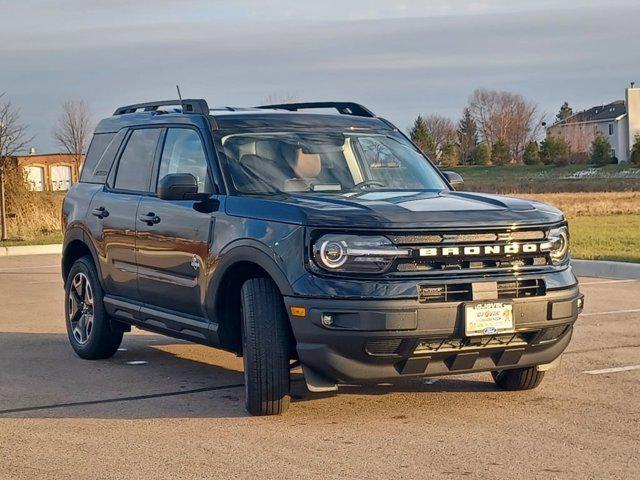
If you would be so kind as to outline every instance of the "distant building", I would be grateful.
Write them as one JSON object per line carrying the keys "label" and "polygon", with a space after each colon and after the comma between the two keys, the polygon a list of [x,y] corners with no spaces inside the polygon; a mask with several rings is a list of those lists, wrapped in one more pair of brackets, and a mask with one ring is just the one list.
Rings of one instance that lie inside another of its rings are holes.
{"label": "distant building", "polygon": [[38,191],[65,191],[69,189],[72,184],[77,182],[80,174],[84,157],[78,162],[74,155],[61,153],[49,154],[34,154],[19,156],[15,156],[11,158],[23,171],[27,182],[31,190]]}
{"label": "distant building", "polygon": [[611,155],[614,162],[620,163],[629,161],[630,154],[636,135],[640,135],[640,88],[635,87],[633,83],[626,89],[625,100],[619,100],[603,106],[598,106],[579,112],[564,120],[558,122],[547,128],[547,136],[552,136],[564,138],[570,144],[572,153],[589,154],[596,133],[600,131],[611,144]]}

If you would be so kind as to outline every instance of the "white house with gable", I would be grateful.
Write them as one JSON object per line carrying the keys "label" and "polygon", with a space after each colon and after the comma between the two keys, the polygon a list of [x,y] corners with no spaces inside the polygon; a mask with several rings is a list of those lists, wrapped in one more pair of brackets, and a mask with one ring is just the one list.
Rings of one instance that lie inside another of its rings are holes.
{"label": "white house with gable", "polygon": [[570,144],[572,153],[589,153],[595,134],[600,131],[608,140],[612,149],[611,154],[614,162],[620,163],[629,161],[631,149],[635,141],[636,136],[640,136],[640,89],[632,83],[630,88],[626,88],[625,100],[618,100],[606,105],[598,106],[582,111],[554,124],[547,128],[547,135],[564,138]]}

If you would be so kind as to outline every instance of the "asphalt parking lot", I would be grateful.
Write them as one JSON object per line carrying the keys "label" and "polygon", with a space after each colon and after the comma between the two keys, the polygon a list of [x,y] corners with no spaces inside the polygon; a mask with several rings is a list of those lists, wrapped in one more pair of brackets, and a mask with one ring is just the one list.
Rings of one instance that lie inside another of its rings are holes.
{"label": "asphalt parking lot", "polygon": [[586,305],[560,369],[549,373],[538,390],[522,393],[498,392],[487,373],[375,388],[344,387],[336,397],[308,394],[299,380],[294,383],[294,403],[283,417],[253,418],[244,414],[241,359],[216,350],[138,331],[126,335],[120,352],[110,360],[93,362],[79,360],[69,347],[64,327],[62,283],[59,272],[59,255],[0,258],[0,479],[67,478],[108,479],[137,478],[382,478],[637,478],[640,461],[640,282],[581,278]]}

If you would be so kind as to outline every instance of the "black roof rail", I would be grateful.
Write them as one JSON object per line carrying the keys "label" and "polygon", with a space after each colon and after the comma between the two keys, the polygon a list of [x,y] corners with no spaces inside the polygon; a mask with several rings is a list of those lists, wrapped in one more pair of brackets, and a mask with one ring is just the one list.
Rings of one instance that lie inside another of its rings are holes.
{"label": "black roof rail", "polygon": [[291,111],[295,111],[303,109],[311,109],[334,108],[341,114],[363,117],[376,118],[375,114],[365,107],[357,103],[351,102],[308,102],[306,103],[292,103],[280,104],[266,105],[255,107],[261,109],[278,109]]}
{"label": "black roof rail", "polygon": [[180,106],[183,113],[191,113],[207,115],[209,114],[209,108],[205,99],[187,99],[181,100],[177,100],[167,100],[128,105],[117,108],[113,115],[120,115],[130,113],[134,113],[139,110],[147,112],[156,111],[161,107],[166,106]]}

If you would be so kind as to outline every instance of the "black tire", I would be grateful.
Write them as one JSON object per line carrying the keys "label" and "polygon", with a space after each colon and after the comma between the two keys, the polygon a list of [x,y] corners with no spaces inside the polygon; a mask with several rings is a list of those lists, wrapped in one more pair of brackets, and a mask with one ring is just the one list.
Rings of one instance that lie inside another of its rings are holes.
{"label": "black tire", "polygon": [[253,278],[244,283],[241,290],[244,374],[245,384],[245,403],[247,411],[253,415],[275,415],[283,413],[288,409],[290,398],[290,372],[289,363],[291,351],[291,338],[290,327],[281,295],[274,283],[269,278]]}
{"label": "black tire", "polygon": [[[103,293],[93,261],[91,257],[85,256],[75,261],[71,268],[65,284],[65,318],[68,336],[72,347],[77,355],[84,359],[94,360],[109,358],[115,354],[121,343],[124,331],[113,327],[104,307],[103,300]],[[79,293],[84,291],[86,298],[82,299]],[[85,281],[89,285],[89,289],[82,286]],[[91,293],[91,306],[88,297]],[[86,314],[83,318],[82,311]],[[82,304],[82,308],[77,307]]]}
{"label": "black tire", "polygon": [[536,367],[529,367],[527,368],[497,371],[491,372],[495,383],[499,387],[504,390],[513,391],[518,391],[534,389],[538,386],[544,377],[544,371],[538,371]]}

